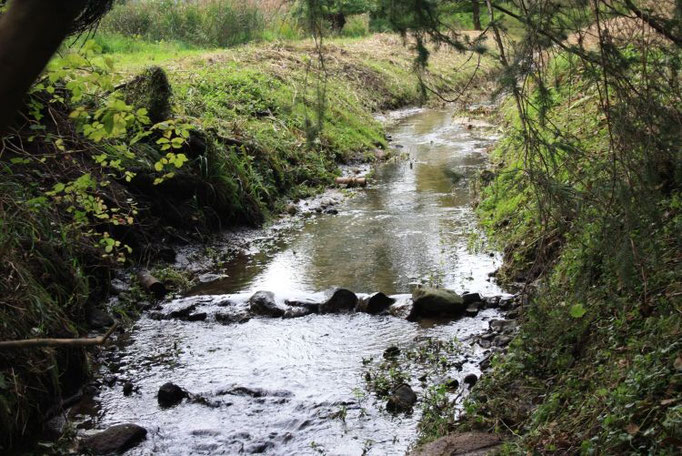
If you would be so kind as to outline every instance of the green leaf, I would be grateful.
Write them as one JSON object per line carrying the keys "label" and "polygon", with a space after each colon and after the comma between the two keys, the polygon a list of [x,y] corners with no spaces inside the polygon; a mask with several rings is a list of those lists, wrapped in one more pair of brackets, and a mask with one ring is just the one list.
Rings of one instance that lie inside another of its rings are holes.
{"label": "green leaf", "polygon": [[583,305],[579,303],[580,304],[576,304],[571,307],[570,312],[571,317],[576,318],[581,318],[586,312],[586,310]]}

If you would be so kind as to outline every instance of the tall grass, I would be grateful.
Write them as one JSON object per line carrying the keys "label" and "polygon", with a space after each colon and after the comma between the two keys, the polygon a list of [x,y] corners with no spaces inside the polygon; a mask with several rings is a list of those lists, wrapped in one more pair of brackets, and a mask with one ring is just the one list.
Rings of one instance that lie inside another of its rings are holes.
{"label": "tall grass", "polygon": [[172,0],[139,0],[118,3],[104,19],[101,25],[101,30],[131,36],[138,36],[151,41],[180,41],[201,47],[228,47],[263,38],[266,26],[264,11],[258,7],[257,3],[237,0],[207,0],[199,2],[179,2]]}

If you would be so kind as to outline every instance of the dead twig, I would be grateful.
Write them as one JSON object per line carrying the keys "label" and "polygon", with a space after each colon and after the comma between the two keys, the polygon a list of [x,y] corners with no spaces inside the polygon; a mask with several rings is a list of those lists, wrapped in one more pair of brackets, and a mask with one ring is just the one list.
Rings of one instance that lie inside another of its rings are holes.
{"label": "dead twig", "polygon": [[118,323],[114,323],[107,331],[104,335],[93,338],[37,338],[20,340],[6,341],[0,341],[0,349],[15,349],[22,348],[45,347],[57,347],[62,346],[73,347],[97,345],[101,345],[104,344],[118,326]]}

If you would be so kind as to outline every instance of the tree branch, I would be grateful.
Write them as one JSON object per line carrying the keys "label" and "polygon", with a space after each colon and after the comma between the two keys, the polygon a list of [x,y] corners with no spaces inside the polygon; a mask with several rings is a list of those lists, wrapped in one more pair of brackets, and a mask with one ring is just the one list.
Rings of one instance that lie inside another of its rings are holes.
{"label": "tree branch", "polygon": [[19,340],[9,341],[0,341],[0,349],[15,349],[41,347],[75,347],[96,345],[100,345],[104,344],[118,326],[117,322],[102,336],[91,338],[76,338],[72,339],[58,338],[39,338]]}

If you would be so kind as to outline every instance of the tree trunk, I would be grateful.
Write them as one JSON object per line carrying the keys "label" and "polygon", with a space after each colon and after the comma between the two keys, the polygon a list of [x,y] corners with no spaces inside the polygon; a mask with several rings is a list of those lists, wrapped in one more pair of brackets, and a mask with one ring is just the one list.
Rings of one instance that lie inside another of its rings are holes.
{"label": "tree trunk", "polygon": [[337,12],[328,16],[328,21],[329,19],[333,31],[338,32],[342,31],[343,27],[345,26],[346,22],[345,14],[341,12]]}
{"label": "tree trunk", "polygon": [[86,0],[12,0],[6,13],[0,16],[0,134],[11,123],[25,95],[68,33],[86,4]]}
{"label": "tree trunk", "polygon": [[480,18],[480,9],[479,0],[472,0],[472,9],[473,17],[474,29],[479,31],[482,30]]}

